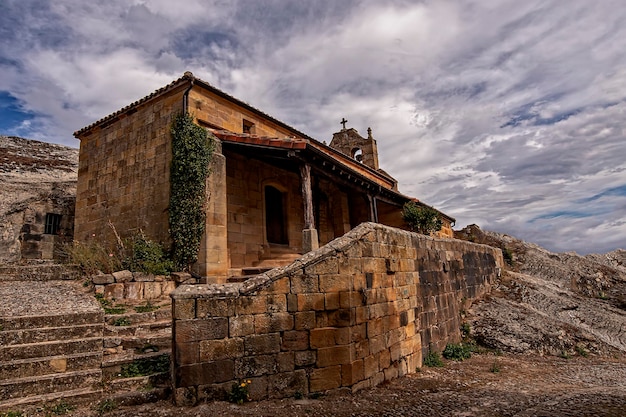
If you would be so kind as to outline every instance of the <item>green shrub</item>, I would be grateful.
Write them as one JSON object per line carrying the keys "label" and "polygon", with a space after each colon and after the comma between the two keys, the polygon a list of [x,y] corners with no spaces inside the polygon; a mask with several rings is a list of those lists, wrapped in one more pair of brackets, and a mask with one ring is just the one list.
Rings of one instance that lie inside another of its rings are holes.
{"label": "green shrub", "polygon": [[0,417],[22,417],[25,415],[20,411],[8,411],[6,412],[2,412],[0,413]]}
{"label": "green shrub", "polygon": [[440,212],[430,207],[413,202],[408,202],[403,206],[402,215],[404,220],[412,231],[427,235],[441,230],[443,223]]}
{"label": "green shrub", "polygon": [[96,405],[95,410],[98,414],[99,415],[101,415],[107,413],[116,409],[117,408],[117,404],[114,400],[110,399],[106,399],[106,400],[100,402]]}
{"label": "green shrub", "polygon": [[429,353],[424,357],[423,361],[423,365],[429,367],[443,367],[444,365],[443,361],[442,361],[439,353],[435,351],[429,351]]}
{"label": "green shrub", "polygon": [[128,364],[122,366],[119,376],[123,378],[152,375],[152,374],[168,372],[170,368],[170,358],[168,354],[164,354],[154,358],[148,358],[138,359]]}
{"label": "green shrub", "polygon": [[447,344],[442,354],[444,358],[452,360],[461,361],[465,359],[469,359],[474,348],[473,346],[467,343],[460,343],[458,344]]}
{"label": "green shrub", "polygon": [[497,360],[494,360],[494,361],[490,369],[490,372],[495,373],[499,373],[500,371],[500,366]]}
{"label": "green shrub", "polygon": [[152,312],[159,309],[159,305],[154,305],[149,301],[147,301],[145,305],[137,306],[133,307],[137,313],[143,313]]}
{"label": "green shrub", "polygon": [[51,414],[58,415],[64,415],[74,410],[76,407],[67,403],[63,400],[62,400],[53,406],[45,406],[44,409],[46,410],[46,414],[47,416]]}
{"label": "green shrub", "polygon": [[249,389],[248,387],[251,382],[250,380],[246,380],[238,383],[233,383],[231,390],[229,394],[229,401],[233,403],[240,404],[240,405],[245,402],[250,400],[249,395]]}
{"label": "green shrub", "polygon": [[576,344],[575,349],[576,351],[579,356],[586,357],[588,356],[588,354],[587,350],[582,347],[583,346],[577,345]]}
{"label": "green shrub", "polygon": [[168,274],[175,269],[173,261],[168,258],[162,245],[147,239],[141,230],[136,234],[126,240],[125,249],[126,258],[123,265],[129,270],[143,272],[150,274],[163,275]]}
{"label": "green shrub", "polygon": [[502,247],[501,250],[502,250],[503,258],[506,263],[511,266],[513,265],[513,252],[509,249],[505,247]]}
{"label": "green shrub", "polygon": [[131,323],[129,319],[125,317],[121,317],[117,319],[116,319],[113,324],[115,326],[129,326]]}

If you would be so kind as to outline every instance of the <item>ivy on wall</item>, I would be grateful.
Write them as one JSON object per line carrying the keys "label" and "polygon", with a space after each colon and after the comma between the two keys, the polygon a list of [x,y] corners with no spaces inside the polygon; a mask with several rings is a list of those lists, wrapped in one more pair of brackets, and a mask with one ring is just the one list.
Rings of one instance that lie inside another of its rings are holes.
{"label": "ivy on wall", "polygon": [[195,124],[192,117],[188,114],[180,114],[175,117],[171,127],[172,149],[172,160],[170,170],[170,188],[169,221],[170,233],[172,241],[172,257],[177,267],[184,269],[189,269],[190,265],[197,261],[202,236],[205,230],[205,222],[206,180],[209,174],[209,165],[214,148],[214,143],[205,129]]}

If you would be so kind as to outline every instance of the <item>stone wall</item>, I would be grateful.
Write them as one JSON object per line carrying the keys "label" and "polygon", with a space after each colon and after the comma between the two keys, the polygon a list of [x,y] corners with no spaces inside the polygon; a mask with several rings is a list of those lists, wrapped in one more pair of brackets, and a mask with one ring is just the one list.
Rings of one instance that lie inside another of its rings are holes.
{"label": "stone wall", "polygon": [[123,238],[141,229],[152,241],[169,243],[168,218],[167,212],[170,192],[169,175],[171,156],[170,128],[173,117],[182,111],[183,89],[170,92],[160,100],[153,100],[132,109],[109,122],[81,135],[76,205],[75,240],[85,242],[95,238],[100,242],[115,243],[115,237],[108,223],[110,219]]}
{"label": "stone wall", "polygon": [[347,387],[355,391],[413,372],[422,365],[422,357],[429,349],[442,350],[446,343],[460,341],[460,309],[488,292],[502,265],[502,256],[498,249],[456,240],[432,238],[373,223],[364,223],[344,236],[315,251],[308,253],[287,267],[278,268],[239,284],[181,286],[173,292],[173,381],[177,403],[189,405],[212,398],[224,398],[233,383],[245,379],[251,380],[250,393],[253,399],[294,396]]}

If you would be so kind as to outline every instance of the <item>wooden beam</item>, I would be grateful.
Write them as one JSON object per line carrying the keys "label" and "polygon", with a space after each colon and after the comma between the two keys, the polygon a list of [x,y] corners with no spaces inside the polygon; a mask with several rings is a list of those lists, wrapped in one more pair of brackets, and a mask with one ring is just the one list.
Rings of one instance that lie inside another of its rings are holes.
{"label": "wooden beam", "polygon": [[303,163],[305,164],[300,165],[300,172],[302,187],[302,193],[304,208],[304,219],[305,229],[315,229],[315,223],[313,209],[313,203],[311,181],[311,166],[307,163]]}

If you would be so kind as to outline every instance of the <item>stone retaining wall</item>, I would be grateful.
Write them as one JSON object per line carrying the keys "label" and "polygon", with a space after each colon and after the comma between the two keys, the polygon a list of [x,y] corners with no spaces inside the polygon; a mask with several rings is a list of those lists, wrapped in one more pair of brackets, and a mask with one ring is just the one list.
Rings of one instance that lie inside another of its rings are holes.
{"label": "stone retaining wall", "polygon": [[303,395],[349,386],[354,392],[412,372],[422,365],[422,356],[430,349],[441,351],[446,343],[460,341],[460,310],[488,292],[503,263],[501,252],[491,247],[451,239],[437,239],[371,223],[364,223],[344,236],[282,268],[278,268],[239,284],[203,285],[182,285],[173,292],[173,381],[176,403],[191,405],[208,399],[224,398],[234,382],[250,380],[250,396],[254,399]]}

